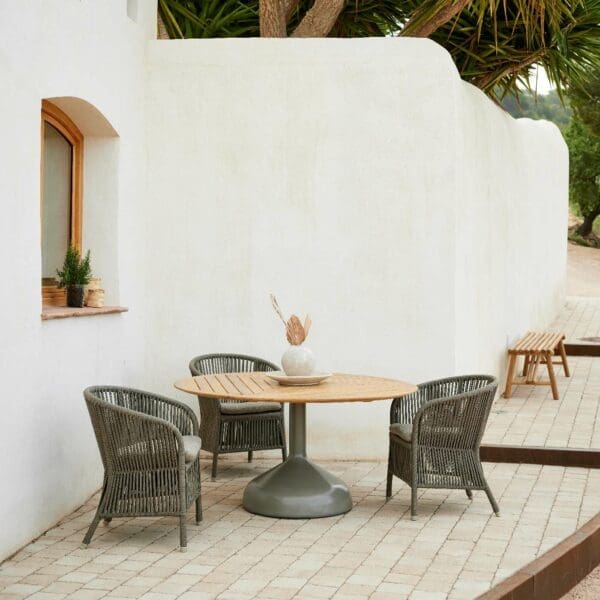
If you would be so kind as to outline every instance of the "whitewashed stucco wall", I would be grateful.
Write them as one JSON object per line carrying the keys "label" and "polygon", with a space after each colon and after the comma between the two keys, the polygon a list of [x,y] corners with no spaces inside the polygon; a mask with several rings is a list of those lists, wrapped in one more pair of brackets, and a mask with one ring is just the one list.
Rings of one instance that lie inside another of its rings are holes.
{"label": "whitewashed stucco wall", "polygon": [[121,0],[86,1],[72,0],[21,0],[17,3],[0,2],[0,113],[2,117],[0,197],[0,270],[3,280],[0,302],[0,376],[3,396],[0,423],[0,559],[6,557],[83,503],[98,487],[102,479],[99,456],[82,395],[83,388],[96,382],[134,383],[139,381],[143,361],[138,351],[142,325],[139,310],[125,315],[41,322],[40,167],[40,111],[42,98],[76,97],[94,105],[112,125],[119,137],[93,137],[94,132],[103,134],[102,123],[82,111],[70,113],[87,136],[86,141],[83,244],[91,249],[96,272],[105,277],[110,299],[134,306],[143,303],[143,230],[137,225],[145,179],[143,173],[143,85],[145,41],[155,30],[155,14],[152,1],[140,3],[137,23],[127,17],[126,3]]}
{"label": "whitewashed stucco wall", "polygon": [[[416,381],[466,370],[501,372],[506,339],[530,326],[548,324],[562,295],[567,155],[558,131],[547,124],[513,121],[459,78],[446,52],[424,40],[250,40],[154,41],[155,1],[22,0],[17,7],[0,2],[0,72],[5,85],[0,100],[3,128],[0,146],[3,174],[0,178],[0,265],[5,281],[0,304],[0,370],[5,398],[0,425],[0,559],[9,555],[82,502],[101,482],[100,462],[80,390],[94,383],[125,384],[178,396],[196,407],[196,400],[174,393],[172,381],[187,375],[187,363],[194,354],[212,351],[249,352],[277,360],[285,348],[281,327],[269,305],[268,292],[274,291],[285,309],[311,313],[315,322],[310,341],[322,368],[396,376]],[[84,246],[90,248],[111,301],[131,306],[127,315],[47,322],[40,321],[39,113],[41,98],[55,98],[85,131],[87,150],[84,203]],[[367,458],[385,456],[388,403],[310,408],[310,452],[315,457]],[[106,127],[85,106],[63,97],[83,98],[101,112],[118,135],[107,137]],[[126,6],[137,6],[137,22],[127,17]]]}
{"label": "whitewashed stucco wall", "polygon": [[[566,249],[567,155],[560,133],[551,124],[513,120],[473,87],[461,81],[446,51],[426,39],[365,39],[361,40],[211,40],[150,42],[146,99],[149,187],[145,229],[156,242],[148,251],[148,287],[153,289],[149,308],[153,327],[146,329],[150,386],[169,393],[174,372],[185,377],[188,358],[198,353],[227,350],[260,354],[277,361],[285,347],[281,328],[268,303],[268,292],[275,291],[286,310],[310,311],[314,321],[310,342],[323,369],[388,375],[417,381],[471,370],[502,374],[507,341],[532,326],[548,326],[562,298]],[[318,406],[309,408],[309,448],[314,457],[385,457],[388,403]]]}
{"label": "whitewashed stucco wall", "polygon": [[456,372],[484,371],[503,375],[506,358],[506,346],[529,329],[545,328],[553,321],[564,297],[568,203],[568,150],[556,125],[545,121],[515,120],[485,97],[479,89],[459,81],[457,133],[459,155],[455,223],[455,320]]}

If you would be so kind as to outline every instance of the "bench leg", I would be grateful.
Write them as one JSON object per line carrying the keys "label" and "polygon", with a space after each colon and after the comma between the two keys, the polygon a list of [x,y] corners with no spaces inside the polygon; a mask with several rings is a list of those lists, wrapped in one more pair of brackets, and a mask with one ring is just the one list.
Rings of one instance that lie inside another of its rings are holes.
{"label": "bench leg", "polygon": [[547,365],[550,382],[551,387],[554,400],[559,400],[559,395],[555,376],[552,359],[553,353],[547,353],[545,356],[545,360]]}
{"label": "bench leg", "polygon": [[522,375],[526,378],[527,374],[529,366],[529,359],[530,361],[529,355],[525,355],[524,358],[524,362]]}
{"label": "bench leg", "polygon": [[530,377],[529,378],[528,383],[535,384],[536,379],[537,375],[537,370],[542,358],[540,354],[536,353],[531,359]]}
{"label": "bench leg", "polygon": [[567,360],[566,350],[565,349],[564,342],[562,339],[559,343],[559,352],[561,356],[564,373],[566,377],[570,377],[570,372]]}
{"label": "bench leg", "polygon": [[514,379],[514,373],[516,365],[517,355],[515,354],[509,354],[509,363],[505,388],[504,395],[505,398],[510,398],[511,390]]}

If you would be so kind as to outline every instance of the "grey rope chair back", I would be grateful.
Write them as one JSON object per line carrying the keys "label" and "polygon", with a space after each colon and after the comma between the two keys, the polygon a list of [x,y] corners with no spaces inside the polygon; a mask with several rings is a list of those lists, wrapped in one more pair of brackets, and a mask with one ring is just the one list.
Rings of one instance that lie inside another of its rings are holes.
{"label": "grey rope chair back", "polygon": [[181,435],[193,435],[189,419],[179,417],[179,413],[171,410],[171,406],[160,401],[160,397],[137,390],[113,387],[93,387],[85,390],[84,395],[104,466],[107,471],[128,472],[148,469],[172,468],[178,461],[178,447]]}
{"label": "grey rope chair back", "polygon": [[84,545],[89,544],[100,519],[109,522],[113,517],[174,515],[180,518],[180,546],[183,551],[187,544],[185,520],[187,507],[196,501],[196,522],[202,519],[199,450],[199,440],[196,436],[198,453],[186,459],[186,444],[198,434],[198,423],[193,411],[185,404],[154,394],[134,389],[110,386],[94,386],[83,391],[105,471],[103,486],[96,514],[84,539]]}
{"label": "grey rope chair back", "polygon": [[435,447],[478,450],[497,389],[497,381],[494,377],[485,375],[472,375],[463,377],[440,380],[428,385],[425,397],[432,397],[415,415],[414,426],[418,433],[418,444]]}
{"label": "grey rope chair back", "polygon": [[412,394],[393,400],[390,413],[390,439],[386,496],[390,499],[392,492],[392,479],[394,475],[411,485],[411,517],[416,518],[417,488],[464,489],[470,499],[474,490],[485,490],[495,514],[499,515],[499,508],[484,475],[479,455],[479,448],[497,388],[497,378],[487,375],[466,375],[427,382],[419,385],[417,391]]}
{"label": "grey rope chair back", "polygon": [[203,375],[216,374],[226,372],[261,372],[278,370],[277,366],[266,360],[248,355],[236,354],[220,354],[215,353],[197,356],[190,361],[190,369],[194,375]]}
{"label": "grey rope chair back", "polygon": [[[246,451],[251,462],[254,450],[281,449],[283,459],[286,459],[286,448],[283,406],[269,406],[268,410],[249,414],[233,413],[231,404],[238,405],[244,401],[224,399],[219,400],[198,396],[200,411],[200,436],[202,440],[202,448],[213,453],[212,472],[212,479],[216,480],[219,454]],[[215,354],[199,355],[190,361],[189,368],[192,376],[215,375],[230,372],[262,372],[279,370],[276,365],[264,359],[240,354]]]}

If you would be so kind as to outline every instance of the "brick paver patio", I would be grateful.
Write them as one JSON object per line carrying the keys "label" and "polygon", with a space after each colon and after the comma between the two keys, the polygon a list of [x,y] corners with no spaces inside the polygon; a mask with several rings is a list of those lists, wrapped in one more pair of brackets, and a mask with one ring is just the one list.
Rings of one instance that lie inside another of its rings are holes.
{"label": "brick paver patio", "polygon": [[581,342],[584,338],[598,338],[600,341],[600,298],[594,297],[584,297],[575,296],[567,298],[565,305],[563,309],[553,325],[552,330],[561,331],[565,333],[567,342],[577,343]]}
{"label": "brick paver patio", "polygon": [[[556,367],[560,401],[553,401],[549,386],[517,386],[509,401],[499,396],[494,403],[484,438],[484,443],[515,445],[585,448],[600,448],[600,422],[597,418],[600,404],[600,359],[588,357],[569,357],[569,363],[572,373],[570,378],[565,378],[561,367]],[[582,337],[600,336],[600,299],[569,297],[563,311],[549,330],[565,332],[568,341],[576,342]],[[539,373],[546,378],[548,374],[541,368]],[[504,381],[500,381],[500,393],[504,388]]]}
{"label": "brick paver patio", "polygon": [[[261,458],[249,465],[240,457],[225,458],[218,482],[203,478],[204,522],[196,527],[190,510],[188,553],[179,553],[177,518],[115,519],[109,526],[100,525],[89,549],[79,548],[98,501],[97,495],[47,533],[0,566],[0,598],[62,599],[139,598],[154,600],[217,598],[221,599],[366,598],[385,600],[471,599],[520,568],[576,530],[597,512],[600,493],[600,470],[505,464],[484,464],[485,472],[501,507],[501,518],[494,517],[484,492],[476,492],[471,503],[461,491],[429,490],[420,492],[418,521],[409,520],[410,489],[398,480],[394,481],[395,496],[384,502],[386,462],[327,462],[323,465],[350,484],[356,507],[344,516],[315,520],[278,520],[251,515],[241,508],[242,491],[250,478],[276,464],[277,460]],[[494,405],[484,442],[545,446],[600,447],[600,428],[596,421],[600,392],[600,359],[571,358],[572,378],[559,377],[560,401],[552,400],[549,387],[518,386],[510,400],[498,399]],[[600,331],[600,301],[571,299],[556,327],[568,326],[567,335],[591,335]],[[209,462],[203,462],[203,473],[209,474]]]}
{"label": "brick paver patio", "polygon": [[345,516],[315,520],[277,520],[251,515],[241,508],[242,491],[250,477],[277,463],[271,460],[259,460],[252,464],[228,460],[217,483],[204,480],[205,519],[197,528],[190,511],[188,553],[178,552],[177,518],[115,520],[108,526],[101,526],[89,549],[80,549],[81,540],[94,512],[97,496],[0,568],[0,597],[43,599],[144,598],[149,600],[190,599],[301,598],[444,599],[473,598],[555,544],[595,514],[600,490],[600,473],[592,470],[528,465],[485,464],[486,473],[501,506],[501,518],[494,517],[484,493],[477,491],[471,503],[461,491],[427,490],[420,494],[420,515],[417,521],[409,520],[409,488],[395,481],[395,495],[388,503],[384,502],[385,463],[366,462],[329,462],[325,466],[350,483],[356,506]]}

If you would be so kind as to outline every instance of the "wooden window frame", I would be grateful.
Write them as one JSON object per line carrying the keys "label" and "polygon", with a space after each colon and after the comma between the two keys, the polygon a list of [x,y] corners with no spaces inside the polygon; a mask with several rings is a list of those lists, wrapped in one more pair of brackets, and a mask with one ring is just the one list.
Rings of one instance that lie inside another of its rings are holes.
{"label": "wooden window frame", "polygon": [[[40,220],[43,220],[44,153],[44,124],[48,123],[58,130],[72,146],[70,217],[69,243],[81,251],[82,247],[83,178],[84,136],[72,120],[60,109],[49,101],[42,99],[41,118],[41,144],[40,167]],[[43,304],[63,304],[62,291],[57,289],[56,285],[42,285],[42,298]]]}
{"label": "wooden window frame", "polygon": [[70,243],[81,250],[82,240],[82,208],[83,186],[83,135],[73,121],[59,108],[47,100],[42,100],[42,136],[41,171],[42,177],[41,184],[42,188],[41,199],[43,204],[44,133],[43,128],[46,121],[59,131],[67,140],[71,144],[73,153],[72,160],[71,201],[70,212]]}

